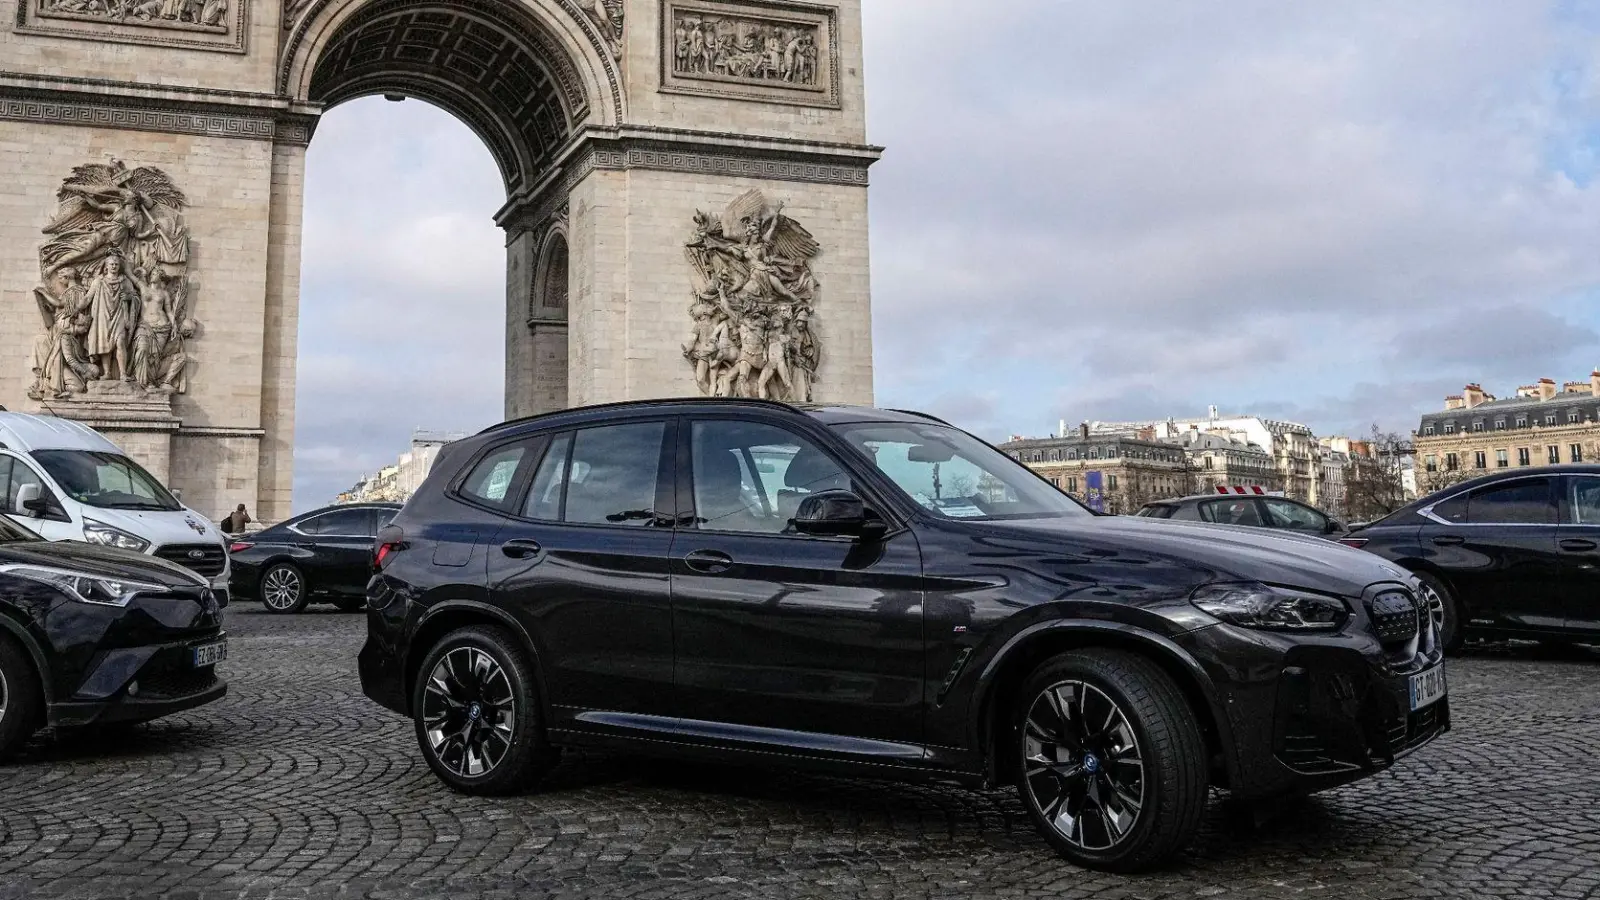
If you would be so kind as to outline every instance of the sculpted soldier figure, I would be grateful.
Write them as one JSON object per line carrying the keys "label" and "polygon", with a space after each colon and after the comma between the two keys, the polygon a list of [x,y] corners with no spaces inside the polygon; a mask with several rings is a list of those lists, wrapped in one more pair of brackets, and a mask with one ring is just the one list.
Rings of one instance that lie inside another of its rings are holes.
{"label": "sculpted soldier figure", "polygon": [[130,364],[132,331],[139,298],[135,284],[123,271],[122,256],[106,256],[101,273],[91,281],[88,291],[91,321],[86,343],[86,352],[100,367],[103,377],[111,379],[133,380]]}
{"label": "sculpted soldier figure", "polygon": [[50,287],[36,288],[34,293],[48,330],[34,340],[32,368],[34,379],[27,396],[36,400],[66,398],[85,389],[87,381],[98,376],[100,370],[85,357],[83,338],[89,329],[88,298],[75,269],[68,267],[57,271]]}

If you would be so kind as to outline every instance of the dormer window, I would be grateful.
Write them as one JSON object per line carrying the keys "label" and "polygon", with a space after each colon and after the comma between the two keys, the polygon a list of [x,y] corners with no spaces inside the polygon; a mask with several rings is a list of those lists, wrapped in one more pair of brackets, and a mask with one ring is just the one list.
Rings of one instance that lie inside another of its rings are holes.
{"label": "dormer window", "polygon": [[1528,426],[1528,419],[1526,415],[1517,416],[1516,423],[1516,428],[1524,428]]}
{"label": "dormer window", "polygon": [[1497,417],[1494,422],[1494,426],[1495,430],[1504,430],[1506,427],[1506,421],[1504,417]]}
{"label": "dormer window", "polygon": [[1481,419],[1472,423],[1472,432],[1482,432],[1484,429],[1484,423]]}
{"label": "dormer window", "polygon": [[1424,426],[1423,431],[1424,436],[1431,436],[1435,434],[1435,428],[1433,424],[1429,424]]}

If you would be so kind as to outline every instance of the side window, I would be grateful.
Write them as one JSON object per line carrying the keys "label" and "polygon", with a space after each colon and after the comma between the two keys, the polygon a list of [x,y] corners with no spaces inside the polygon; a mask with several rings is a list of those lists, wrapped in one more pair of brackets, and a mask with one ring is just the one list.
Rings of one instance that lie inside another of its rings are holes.
{"label": "side window", "polygon": [[1575,477],[1570,479],[1570,524],[1591,525],[1600,524],[1600,477]]}
{"label": "side window", "polygon": [[308,534],[331,536],[368,536],[376,533],[371,524],[371,512],[365,508],[333,511],[312,517],[299,524],[298,529]]}
{"label": "side window", "polygon": [[461,493],[492,506],[502,506],[505,502],[518,468],[527,450],[527,444],[517,443],[500,448],[490,453],[478,462],[463,482],[460,489]]}
{"label": "side window", "polygon": [[571,433],[561,435],[551,441],[536,473],[524,505],[523,514],[527,518],[551,521],[561,520],[563,493],[566,481],[565,474],[572,443]]}
{"label": "side window", "polygon": [[16,492],[11,489],[11,472],[13,464],[12,458],[7,456],[0,456],[0,504],[3,504],[0,513],[14,513]]}
{"label": "side window", "polygon": [[1467,522],[1468,498],[1466,494],[1461,494],[1433,506],[1432,514],[1436,517],[1452,524],[1463,524]]}
{"label": "side window", "polygon": [[1257,505],[1252,498],[1231,499],[1208,501],[1200,504],[1200,512],[1202,520],[1219,524],[1259,527],[1263,525]]}
{"label": "side window", "polygon": [[692,472],[697,523],[702,530],[778,534],[786,532],[805,495],[832,489],[853,490],[853,482],[835,460],[809,440],[777,426],[729,420],[697,421],[692,426]]}
{"label": "side window", "polygon": [[386,508],[375,508],[373,511],[372,534],[376,538],[377,531],[390,524],[397,514],[399,510]]}
{"label": "side window", "polygon": [[663,442],[666,426],[662,421],[591,428],[577,432],[574,438],[568,472],[563,520],[570,523],[642,526],[653,525],[657,519],[656,502]]}
{"label": "side window", "polygon": [[1181,505],[1175,508],[1170,517],[1175,520],[1196,521],[1201,520],[1201,517],[1198,504],[1190,504],[1188,505]]}
{"label": "side window", "polygon": [[1550,483],[1548,479],[1533,479],[1514,482],[1510,484],[1487,487],[1471,493],[1467,505],[1467,523],[1472,524],[1549,524],[1554,522],[1550,500]]}
{"label": "side window", "polygon": [[20,461],[6,459],[9,469],[6,488],[6,512],[14,511],[19,491],[23,486],[31,484],[40,486],[40,497],[46,500],[53,513],[56,505],[51,493],[31,467]]}
{"label": "side window", "polygon": [[1273,527],[1286,529],[1322,532],[1327,529],[1328,519],[1319,512],[1289,501],[1277,499],[1265,499],[1265,503]]}

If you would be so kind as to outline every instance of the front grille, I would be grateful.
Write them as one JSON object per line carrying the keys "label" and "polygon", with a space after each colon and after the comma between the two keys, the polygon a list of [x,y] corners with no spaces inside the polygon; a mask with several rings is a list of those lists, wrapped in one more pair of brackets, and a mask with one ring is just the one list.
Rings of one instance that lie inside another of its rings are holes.
{"label": "front grille", "polygon": [[208,578],[221,575],[226,567],[226,552],[221,546],[214,544],[182,544],[163,546],[154,553],[157,557],[180,565]]}
{"label": "front grille", "polygon": [[214,668],[209,666],[203,669],[197,669],[166,672],[138,678],[139,692],[137,696],[141,699],[177,699],[194,695],[210,689],[218,683],[218,677]]}
{"label": "front grille", "polygon": [[[1388,757],[1399,756],[1426,742],[1438,733],[1446,722],[1445,716],[1446,704],[1442,701],[1395,719],[1386,730]],[[1383,758],[1380,754],[1374,758]]]}
{"label": "front grille", "polygon": [[1393,590],[1378,594],[1367,602],[1367,608],[1375,631],[1381,643],[1388,645],[1402,644],[1410,641],[1418,634],[1420,618],[1417,599],[1408,591]]}

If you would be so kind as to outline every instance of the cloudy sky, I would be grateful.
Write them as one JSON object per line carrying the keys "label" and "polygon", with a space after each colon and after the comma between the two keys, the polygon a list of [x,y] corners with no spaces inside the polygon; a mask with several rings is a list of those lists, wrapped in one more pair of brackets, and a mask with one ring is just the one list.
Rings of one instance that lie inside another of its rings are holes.
{"label": "cloudy sky", "polygon": [[[1469,380],[1503,395],[1540,376],[1578,380],[1600,361],[1600,2],[1468,0],[1307,4],[1051,0],[979,6],[968,0],[865,0],[870,139],[889,148],[871,174],[877,393],[881,404],[921,406],[991,438],[1051,432],[1059,421],[1198,415],[1208,406],[1296,419],[1324,433],[1406,428]],[[328,113],[309,152],[296,468],[297,506],[315,506],[403,449],[413,428],[476,429],[499,419],[503,395],[503,242],[489,218],[504,197],[491,158],[467,129],[428,105],[364,99]]]}

